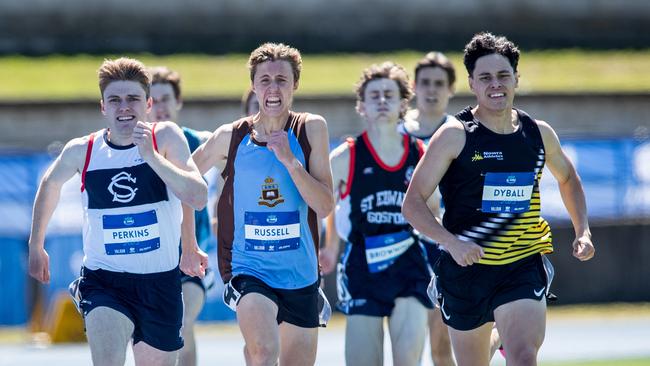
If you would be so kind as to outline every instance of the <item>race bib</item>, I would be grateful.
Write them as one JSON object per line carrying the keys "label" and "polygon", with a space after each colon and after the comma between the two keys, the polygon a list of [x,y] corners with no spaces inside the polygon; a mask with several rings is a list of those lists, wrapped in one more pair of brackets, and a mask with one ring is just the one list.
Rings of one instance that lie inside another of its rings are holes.
{"label": "race bib", "polygon": [[159,225],[155,209],[144,213],[112,215],[102,215],[103,233],[105,250],[107,255],[125,255],[149,252],[160,248],[160,242]]}
{"label": "race bib", "polygon": [[486,173],[482,197],[482,212],[491,213],[520,213],[528,211],[530,207],[530,201],[532,194],[535,177],[535,172],[519,172],[515,173]]}
{"label": "race bib", "polygon": [[366,257],[368,268],[370,273],[375,273],[383,271],[393,264],[398,257],[405,252],[415,241],[410,232],[406,231],[401,232],[365,237]]}
{"label": "race bib", "polygon": [[290,212],[245,212],[245,251],[257,251],[272,252],[298,249],[300,244],[300,218],[299,211],[294,211]]}

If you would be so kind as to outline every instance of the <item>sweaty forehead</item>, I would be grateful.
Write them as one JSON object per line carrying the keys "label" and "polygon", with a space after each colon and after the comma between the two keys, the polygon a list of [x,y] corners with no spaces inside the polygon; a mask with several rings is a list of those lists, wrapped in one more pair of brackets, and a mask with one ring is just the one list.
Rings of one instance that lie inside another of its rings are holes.
{"label": "sweaty forehead", "polygon": [[260,77],[266,75],[271,76],[275,76],[280,75],[288,77],[293,75],[291,65],[288,61],[282,60],[277,60],[273,61],[266,61],[261,63],[257,65],[255,72],[255,77]]}
{"label": "sweaty forehead", "polygon": [[483,56],[477,59],[474,70],[474,75],[478,75],[484,73],[495,73],[503,71],[508,71],[513,72],[512,66],[510,64],[508,59],[504,56],[499,54],[495,53]]}
{"label": "sweaty forehead", "polygon": [[104,97],[115,96],[140,95],[144,97],[146,93],[140,83],[133,81],[117,80],[119,81],[114,81],[108,84],[104,91]]}

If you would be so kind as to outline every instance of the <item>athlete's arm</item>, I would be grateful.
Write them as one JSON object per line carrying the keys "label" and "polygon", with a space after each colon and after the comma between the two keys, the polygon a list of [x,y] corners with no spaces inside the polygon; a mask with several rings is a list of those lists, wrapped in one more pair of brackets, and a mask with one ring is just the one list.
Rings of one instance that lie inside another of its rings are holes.
{"label": "athlete's arm", "polygon": [[88,143],[88,137],[70,140],[61,153],[45,173],[40,183],[33,206],[31,233],[28,241],[29,249],[29,274],[38,281],[48,283],[50,278],[49,265],[49,257],[44,248],[45,233],[49,222],[57,206],[63,184],[83,169]]}
{"label": "athlete's arm", "polygon": [[201,278],[205,277],[205,271],[208,266],[208,257],[206,253],[201,250],[197,242],[195,224],[195,210],[186,204],[182,204],[183,212],[183,219],[181,225],[181,245],[182,249],[181,253],[180,268],[187,276],[197,276]]}
{"label": "athlete's arm", "polygon": [[461,240],[441,226],[427,205],[427,201],[434,192],[453,160],[458,157],[465,144],[465,134],[463,126],[458,122],[451,122],[445,124],[435,133],[430,142],[427,151],[416,167],[402,206],[402,213],[412,226],[423,234],[439,243],[449,252],[457,263],[462,266],[470,265],[479,261],[483,254],[482,248],[474,243]]}
{"label": "athlete's arm", "polygon": [[213,167],[215,167],[219,173],[223,170],[228,154],[229,147],[232,134],[232,124],[224,124],[217,128],[206,141],[197,148],[192,155],[192,158],[198,169],[201,174],[204,174]]}
{"label": "athlete's arm", "polygon": [[212,135],[213,133],[214,132],[201,130],[201,131],[196,130],[194,131],[199,141],[199,145],[204,144]]}
{"label": "athlete's arm", "polygon": [[546,154],[546,164],[557,181],[562,199],[572,221],[576,237],[573,243],[573,255],[581,261],[589,260],[593,257],[595,250],[592,243],[587,214],[586,202],[584,193],[580,178],[575,168],[562,149],[555,131],[545,121],[537,121],[542,137]]}
{"label": "athlete's arm", "polygon": [[160,178],[164,181],[181,201],[196,209],[200,209],[204,207],[207,201],[207,186],[191,158],[187,142],[180,127],[172,122],[160,122],[156,124],[155,134],[158,152],[154,150],[151,137],[152,133],[150,125],[139,121],[134,130],[134,142],[138,147],[142,157]]}
{"label": "athlete's arm", "polygon": [[[326,222],[325,241],[324,247],[319,251],[319,260],[322,271],[325,275],[331,273],[335,268],[339,250],[339,238],[335,224],[335,213],[334,211],[327,216]],[[334,196],[338,198],[346,189],[350,164],[350,152],[348,143],[343,144],[334,149],[330,155],[330,161],[332,169],[332,174],[334,186]]]}
{"label": "athlete's arm", "polygon": [[[183,203],[183,219],[181,225],[181,253],[180,268],[182,272],[189,276],[193,276],[201,278],[205,277],[205,272],[209,264],[209,259],[206,253],[199,247],[196,236],[195,210]],[[212,132],[208,131],[191,130],[198,140],[199,145],[203,144],[212,136]]]}
{"label": "athlete's arm", "polygon": [[438,188],[432,194],[427,200],[426,203],[429,209],[434,216],[435,217],[439,220],[441,219],[441,214],[440,210],[441,202],[441,196]]}
{"label": "athlete's arm", "polygon": [[267,146],[285,166],[302,197],[310,208],[314,210],[319,218],[325,217],[333,210],[334,204],[332,193],[332,179],[329,158],[328,132],[326,122],[321,116],[309,114],[305,123],[306,133],[311,146],[311,153],[309,159],[309,173],[303,165],[292,153],[289,146],[286,131],[275,131],[270,135]]}

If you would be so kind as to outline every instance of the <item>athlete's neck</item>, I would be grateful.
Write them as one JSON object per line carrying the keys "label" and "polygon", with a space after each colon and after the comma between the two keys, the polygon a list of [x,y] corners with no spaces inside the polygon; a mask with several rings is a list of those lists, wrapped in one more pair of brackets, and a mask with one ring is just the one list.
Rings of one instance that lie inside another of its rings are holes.
{"label": "athlete's neck", "polygon": [[515,110],[511,108],[507,108],[503,110],[491,110],[477,106],[472,109],[472,113],[476,119],[480,121],[483,125],[494,132],[502,134],[507,134],[515,132],[519,127],[519,123],[518,116]]}
{"label": "athlete's neck", "polygon": [[392,123],[371,123],[368,125],[367,132],[368,136],[374,147],[378,151],[396,144],[396,141],[401,147],[401,142],[403,138],[401,134],[397,130],[396,126],[397,122]]}
{"label": "athlete's neck", "polygon": [[120,135],[116,133],[112,133],[112,131],[108,128],[107,127],[106,137],[107,141],[114,145],[119,146],[125,146],[132,145],[133,143],[133,139],[132,135],[126,136],[120,136]]}
{"label": "athlete's neck", "polygon": [[261,138],[265,139],[273,132],[279,131],[283,130],[286,124],[289,117],[289,111],[281,115],[276,117],[266,116],[260,113],[256,114],[253,118],[253,127],[256,134],[256,138]]}
{"label": "athlete's neck", "polygon": [[404,127],[409,134],[420,137],[431,136],[436,131],[446,118],[445,112],[425,113],[417,108],[408,112],[404,122]]}

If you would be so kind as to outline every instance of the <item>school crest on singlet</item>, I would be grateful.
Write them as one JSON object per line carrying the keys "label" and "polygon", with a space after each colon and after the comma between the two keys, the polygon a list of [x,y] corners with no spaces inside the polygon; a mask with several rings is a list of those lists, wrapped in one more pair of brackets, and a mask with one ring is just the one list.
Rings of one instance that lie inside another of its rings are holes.
{"label": "school crest on singlet", "polygon": [[264,180],[264,184],[262,185],[261,194],[257,204],[269,207],[274,207],[279,204],[284,202],[284,199],[280,193],[279,184],[275,182],[272,177],[268,177]]}

